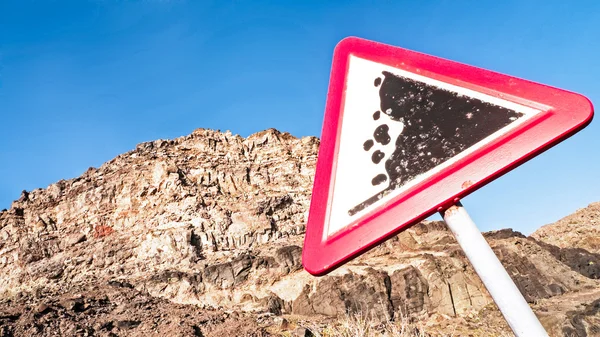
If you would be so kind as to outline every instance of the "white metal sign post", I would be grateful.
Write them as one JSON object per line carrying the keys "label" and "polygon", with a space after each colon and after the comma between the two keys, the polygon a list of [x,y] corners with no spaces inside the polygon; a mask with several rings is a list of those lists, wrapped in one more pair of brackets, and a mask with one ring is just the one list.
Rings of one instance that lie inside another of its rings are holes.
{"label": "white metal sign post", "polygon": [[547,337],[548,335],[517,287],[497,257],[460,202],[440,213],[482,281],[516,336],[521,337]]}

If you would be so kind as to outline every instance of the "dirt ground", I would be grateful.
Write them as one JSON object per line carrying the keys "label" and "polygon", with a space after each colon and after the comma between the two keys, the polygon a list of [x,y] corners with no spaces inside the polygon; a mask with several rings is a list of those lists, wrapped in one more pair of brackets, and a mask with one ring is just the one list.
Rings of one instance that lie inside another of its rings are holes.
{"label": "dirt ground", "polygon": [[255,316],[214,310],[205,310],[193,305],[180,305],[144,294],[134,289],[131,285],[113,282],[104,286],[56,294],[38,293],[33,296],[27,295],[8,300],[0,300],[0,337],[25,336],[142,336],[146,337],[153,336],[220,336],[268,336],[267,331],[257,323]]}

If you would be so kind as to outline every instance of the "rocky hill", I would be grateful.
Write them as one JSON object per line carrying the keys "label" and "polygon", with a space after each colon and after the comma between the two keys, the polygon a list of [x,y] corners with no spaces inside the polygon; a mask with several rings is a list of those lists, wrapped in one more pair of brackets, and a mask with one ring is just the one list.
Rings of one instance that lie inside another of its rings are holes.
{"label": "rocky hill", "polygon": [[[243,138],[232,134],[200,129],[186,137],[144,143],[97,168],[91,168],[77,179],[60,181],[44,189],[23,192],[8,210],[0,211],[0,336],[225,336],[310,335],[310,331],[325,336],[340,320],[359,315],[368,316],[374,322],[402,324],[432,336],[506,336],[509,330],[488,294],[443,222],[423,222],[325,277],[314,278],[301,269],[301,249],[319,142],[315,137],[298,138],[271,129]],[[592,215],[600,207],[593,204],[578,224],[581,235],[573,235],[568,218],[529,237],[509,230],[486,233],[486,237],[552,336],[600,336],[600,253]]]}
{"label": "rocky hill", "polygon": [[570,215],[552,224],[544,226],[532,234],[532,237],[544,242],[563,248],[580,248],[595,253],[600,253],[600,202],[591,204],[587,208],[581,209]]}

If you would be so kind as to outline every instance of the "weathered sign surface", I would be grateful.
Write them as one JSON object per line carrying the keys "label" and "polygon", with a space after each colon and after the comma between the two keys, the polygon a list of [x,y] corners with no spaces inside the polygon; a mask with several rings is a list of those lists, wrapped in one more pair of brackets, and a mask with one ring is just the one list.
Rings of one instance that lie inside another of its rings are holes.
{"label": "weathered sign surface", "polygon": [[442,59],[357,38],[347,38],[338,45],[335,52],[312,201],[309,216],[303,261],[305,268],[313,274],[323,274],[401,230],[452,204],[462,197],[584,127],[592,119],[592,106],[585,97],[558,89]]}

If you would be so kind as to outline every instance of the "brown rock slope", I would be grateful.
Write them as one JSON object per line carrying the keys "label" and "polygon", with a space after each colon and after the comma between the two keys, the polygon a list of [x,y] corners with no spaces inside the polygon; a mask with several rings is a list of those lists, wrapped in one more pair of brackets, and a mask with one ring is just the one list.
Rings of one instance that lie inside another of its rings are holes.
{"label": "brown rock slope", "polygon": [[[443,223],[420,223],[362,257],[324,277],[314,278],[302,270],[300,255],[319,141],[312,137],[299,139],[272,129],[245,138],[215,131],[198,130],[186,137],[145,143],[76,179],[56,183],[46,188],[23,193],[10,209],[0,212],[0,336],[23,335],[104,335],[117,336],[140,335],[207,336],[289,334],[296,324],[281,324],[280,314],[291,320],[324,324],[341,315],[368,314],[376,321],[412,322],[432,336],[449,334],[493,337],[509,331],[480,281]],[[516,232],[505,230],[486,234],[488,240],[552,336],[598,336],[600,321],[600,256],[597,251],[557,244],[546,237],[527,238]]]}
{"label": "brown rock slope", "polygon": [[562,248],[581,248],[593,253],[600,254],[600,202],[590,204],[588,207],[579,210],[554,223],[542,227],[533,233],[532,237],[549,244]]}

